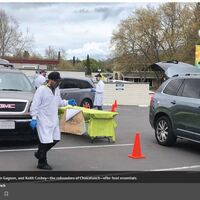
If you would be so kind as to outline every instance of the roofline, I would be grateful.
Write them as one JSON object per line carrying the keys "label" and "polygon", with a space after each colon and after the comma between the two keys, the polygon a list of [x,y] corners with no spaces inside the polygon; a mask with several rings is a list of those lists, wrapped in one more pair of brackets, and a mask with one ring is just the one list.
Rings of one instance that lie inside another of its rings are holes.
{"label": "roofline", "polygon": [[59,60],[45,59],[22,59],[14,58],[4,57],[6,58],[2,58],[7,60],[11,63],[15,63],[26,64],[24,63],[29,64],[38,64],[42,65],[55,64],[59,64]]}

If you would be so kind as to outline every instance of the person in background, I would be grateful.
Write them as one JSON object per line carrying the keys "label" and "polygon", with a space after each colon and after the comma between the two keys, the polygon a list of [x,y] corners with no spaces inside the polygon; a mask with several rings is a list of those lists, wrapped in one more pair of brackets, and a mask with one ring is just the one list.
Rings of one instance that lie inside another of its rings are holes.
{"label": "person in background", "polygon": [[91,91],[94,92],[95,92],[94,104],[94,108],[95,107],[99,110],[103,110],[103,104],[104,88],[105,85],[104,82],[101,80],[102,78],[101,74],[98,74],[95,76],[98,82],[96,85],[96,87],[94,90],[92,87]]}
{"label": "person in background", "polygon": [[60,95],[60,91],[58,87],[61,80],[60,73],[58,72],[51,72],[48,76],[48,81],[47,85],[43,85],[39,87],[36,91],[31,105],[30,112],[32,117],[32,121],[30,123],[31,128],[33,129],[37,128],[38,135],[39,139],[39,143],[38,150],[34,155],[38,159],[38,163],[37,168],[42,169],[51,170],[52,168],[47,161],[47,153],[61,138],[59,127],[58,108],[60,106],[72,105],[72,106],[76,105],[75,99],[66,100],[62,100]]}
{"label": "person in background", "polygon": [[37,77],[34,82],[35,89],[39,88],[40,86],[46,83],[46,76],[47,72],[44,70],[40,70],[40,71]]}

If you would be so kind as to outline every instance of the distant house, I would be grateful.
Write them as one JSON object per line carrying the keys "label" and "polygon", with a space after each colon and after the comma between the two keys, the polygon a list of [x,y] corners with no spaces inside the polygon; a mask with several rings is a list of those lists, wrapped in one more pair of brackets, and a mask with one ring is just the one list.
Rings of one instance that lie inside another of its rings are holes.
{"label": "distant house", "polygon": [[42,59],[23,59],[19,58],[5,57],[4,59],[8,61],[13,64],[15,68],[20,69],[33,69],[31,70],[45,69],[45,70],[47,69],[49,65],[57,66],[59,64],[59,60]]}
{"label": "distant house", "polygon": [[151,85],[149,86],[153,86],[157,80],[157,79],[154,72],[152,71],[142,71],[138,72],[140,71],[124,72],[114,71],[113,74],[113,78],[116,80],[130,81],[136,83],[143,82],[147,82]]}
{"label": "distant house", "polygon": [[125,72],[115,71],[113,74],[114,79],[116,80],[131,81],[136,83],[141,82],[148,82],[151,87],[157,88],[166,80],[171,77],[175,76],[193,74],[200,74],[200,69],[195,67],[196,66],[186,63],[175,60],[171,60],[169,61],[164,61],[151,64],[146,70],[147,71],[139,71]]}

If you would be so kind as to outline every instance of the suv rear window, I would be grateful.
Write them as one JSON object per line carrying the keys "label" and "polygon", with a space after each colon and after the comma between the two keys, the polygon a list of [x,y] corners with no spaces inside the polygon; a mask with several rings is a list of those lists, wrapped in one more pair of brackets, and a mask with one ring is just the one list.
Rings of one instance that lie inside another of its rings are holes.
{"label": "suv rear window", "polygon": [[179,89],[182,84],[184,79],[175,79],[171,80],[165,88],[163,92],[164,93],[170,95],[176,95]]}
{"label": "suv rear window", "polygon": [[200,79],[185,79],[183,92],[182,92],[181,96],[193,98],[200,98]]}

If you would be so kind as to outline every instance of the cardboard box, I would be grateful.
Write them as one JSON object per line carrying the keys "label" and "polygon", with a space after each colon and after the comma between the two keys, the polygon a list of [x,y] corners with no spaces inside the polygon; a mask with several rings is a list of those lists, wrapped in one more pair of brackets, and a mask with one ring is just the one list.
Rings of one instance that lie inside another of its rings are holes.
{"label": "cardboard box", "polygon": [[82,111],[79,112],[72,117],[66,121],[67,113],[68,111],[69,113],[70,109],[66,109],[60,119],[60,131],[63,133],[68,133],[77,135],[81,135],[85,133],[86,131],[86,127],[84,117]]}

